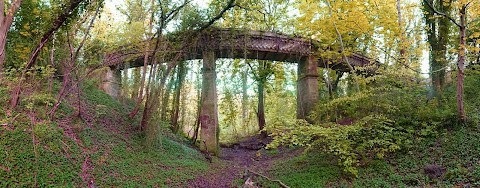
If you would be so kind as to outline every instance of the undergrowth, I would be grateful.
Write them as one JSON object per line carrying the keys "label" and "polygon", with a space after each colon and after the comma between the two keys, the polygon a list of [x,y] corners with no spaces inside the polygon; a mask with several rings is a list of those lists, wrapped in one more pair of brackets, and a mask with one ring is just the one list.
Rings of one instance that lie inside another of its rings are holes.
{"label": "undergrowth", "polygon": [[[277,161],[274,165],[268,172],[273,179],[277,179],[291,187],[356,187],[360,188],[367,187],[441,187],[480,187],[480,158],[477,153],[480,153],[480,132],[479,128],[467,127],[461,127],[451,130],[442,130],[438,138],[431,138],[420,140],[409,150],[403,150],[387,157],[383,160],[376,159],[358,168],[358,175],[354,177],[344,172],[342,168],[338,165],[334,155],[316,152],[306,152],[301,155],[289,160],[281,161]],[[438,165],[445,168],[445,172],[442,176],[431,178],[424,172],[424,167],[432,164]],[[255,182],[264,187],[280,187],[276,183],[260,179]]]}
{"label": "undergrowth", "polygon": [[[353,176],[358,176],[358,167],[377,159],[381,160],[390,155],[402,150],[406,150],[416,147],[416,143],[426,139],[438,137],[441,129],[451,129],[460,126],[455,115],[455,95],[447,89],[442,97],[431,99],[427,98],[428,88],[411,81],[415,78],[390,70],[381,70],[375,76],[363,78],[364,85],[361,91],[329,100],[319,102],[316,109],[309,117],[317,122],[313,124],[299,120],[293,122],[274,120],[267,128],[274,140],[268,147],[275,148],[281,145],[293,145],[306,146],[308,151],[326,153],[335,156],[344,170]],[[478,116],[468,101],[466,101],[471,117],[470,125],[475,124]],[[472,88],[474,77],[466,81],[466,88]]]}
{"label": "undergrowth", "polygon": [[[184,186],[188,179],[193,179],[195,174],[207,169],[207,163],[197,151],[167,137],[160,137],[160,142],[149,149],[145,148],[145,135],[137,131],[138,119],[129,120],[126,114],[130,111],[132,102],[126,102],[127,106],[97,89],[89,82],[82,84],[83,92],[82,98],[87,104],[88,109],[83,120],[72,115],[77,112],[77,107],[66,101],[61,104],[55,121],[49,121],[45,115],[50,106],[44,101],[55,102],[50,100],[41,100],[47,96],[40,91],[32,93],[25,105],[11,115],[6,115],[6,111],[0,110],[1,119],[0,138],[0,187],[87,187],[86,182],[81,178],[82,166],[88,157],[93,168],[87,172],[92,176],[96,186],[103,187],[154,187],[169,186],[173,187]],[[69,132],[56,122],[73,117],[73,121],[67,125]],[[1,97],[0,105],[6,106],[8,102],[8,97]],[[0,93],[7,93],[8,89],[0,86]],[[32,124],[32,116],[35,120],[35,125]],[[92,118],[91,123],[88,118]]]}

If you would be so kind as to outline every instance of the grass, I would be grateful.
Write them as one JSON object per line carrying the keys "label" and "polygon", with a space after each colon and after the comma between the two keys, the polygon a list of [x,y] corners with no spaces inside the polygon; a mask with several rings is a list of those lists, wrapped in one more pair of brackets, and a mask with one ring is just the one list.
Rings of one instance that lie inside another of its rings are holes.
{"label": "grass", "polygon": [[[33,110],[39,114],[40,119],[34,127],[30,122],[30,118],[25,111],[20,112],[13,125],[0,127],[0,170],[0,187],[86,187],[85,183],[79,175],[86,157],[88,156],[94,169],[88,172],[95,178],[95,184],[99,187],[170,187],[185,186],[187,181],[208,168],[207,163],[200,153],[190,147],[161,135],[155,145],[149,149],[145,149],[145,136],[136,130],[137,120],[128,120],[126,117],[132,106],[126,106],[89,84],[84,84],[84,98],[94,109],[94,120],[92,126],[87,126],[84,121],[76,119],[70,125],[80,141],[76,141],[64,134],[64,130],[52,121],[42,120],[44,105],[34,105]],[[59,110],[59,117],[66,117],[74,112],[76,108],[63,103]],[[8,117],[0,119],[1,125],[10,122],[14,117]],[[0,101],[1,105],[6,105],[8,101]],[[0,114],[5,115],[0,109]]]}
{"label": "grass", "polygon": [[[291,159],[284,161],[278,161],[274,166],[269,172],[270,175],[276,179],[278,179],[284,183],[291,187],[322,187],[328,182],[337,177],[341,175],[341,168],[336,165],[336,160],[326,155],[312,152],[313,153],[307,153]],[[260,181],[264,184],[269,185],[266,187],[278,187],[277,183],[270,182],[264,181]]]}
{"label": "grass", "polygon": [[[59,186],[72,187],[79,184],[81,180],[77,173],[80,168],[81,149],[71,140],[63,136],[62,131],[55,123],[43,124],[37,124],[32,130],[32,126],[25,122],[17,121],[13,126],[13,130],[4,130],[0,129],[0,187],[34,187]],[[35,135],[36,144],[33,144],[33,139],[32,135]],[[18,117],[20,121],[26,117]]]}
{"label": "grass", "polygon": [[[457,130],[445,131],[442,136],[436,139],[425,140],[416,145],[412,150],[397,154],[387,161],[378,161],[374,164],[362,170],[358,178],[351,182],[352,187],[364,187],[375,186],[380,184],[386,187],[405,187],[420,186],[449,187],[467,185],[475,187],[480,186],[480,144],[480,133],[477,128],[467,127],[462,127]],[[446,168],[446,173],[441,177],[433,179],[428,178],[424,173],[424,167],[430,164],[434,164],[442,166]],[[368,181],[367,178],[378,177]]]}
{"label": "grass", "polygon": [[[335,159],[326,155],[316,152],[307,153],[286,161],[280,161],[268,172],[275,178],[280,180],[291,187],[401,187],[451,187],[469,185],[472,187],[480,187],[480,129],[471,127],[462,127],[455,130],[445,131],[437,138],[433,138],[421,140],[411,149],[402,151],[392,156],[385,160],[375,160],[370,162],[364,167],[360,167],[358,177],[351,177],[342,172],[342,168],[338,166]],[[439,178],[431,179],[424,174],[424,167],[430,164],[435,164],[446,168],[446,173]],[[268,187],[279,187],[272,183],[264,181],[259,181]]]}

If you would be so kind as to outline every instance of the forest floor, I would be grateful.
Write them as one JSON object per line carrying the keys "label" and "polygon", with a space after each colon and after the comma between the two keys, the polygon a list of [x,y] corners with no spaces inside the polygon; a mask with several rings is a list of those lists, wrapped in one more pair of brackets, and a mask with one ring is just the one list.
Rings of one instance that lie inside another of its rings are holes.
{"label": "forest floor", "polygon": [[[138,120],[129,120],[127,115],[132,105],[125,105],[114,99],[92,86],[86,85],[84,89],[83,100],[81,104],[73,98],[60,106],[56,121],[45,121],[45,104],[41,103],[31,110],[27,110],[6,117],[5,112],[0,111],[0,125],[0,179],[0,187],[168,187],[243,187],[247,181],[251,186],[246,187],[281,187],[279,183],[270,180],[278,180],[291,187],[480,187],[480,126],[458,127],[450,126],[450,129],[439,130],[436,136],[415,140],[415,147],[405,149],[389,156],[382,160],[373,160],[360,167],[357,178],[345,173],[335,157],[310,147],[310,152],[303,152],[303,149],[283,147],[276,149],[263,149],[271,140],[252,137],[230,147],[222,148],[220,157],[209,163],[198,150],[188,144],[187,139],[162,130],[162,134],[147,148],[145,136],[137,130]],[[425,168],[433,165],[438,166],[442,173],[437,177],[429,177]],[[74,113],[80,105],[80,118]],[[0,105],[7,105],[7,101],[0,101]]]}
{"label": "forest floor", "polygon": [[302,149],[292,149],[282,148],[274,150],[265,150],[264,146],[270,142],[271,138],[265,138],[263,139],[258,136],[254,136],[246,139],[230,147],[222,147],[220,157],[215,159],[210,166],[210,171],[188,182],[190,187],[204,188],[215,187],[234,187],[243,186],[250,177],[249,184],[258,184],[254,181],[261,179],[266,180],[265,177],[271,177],[267,170],[272,169],[276,162],[283,161],[294,158],[302,153]]}

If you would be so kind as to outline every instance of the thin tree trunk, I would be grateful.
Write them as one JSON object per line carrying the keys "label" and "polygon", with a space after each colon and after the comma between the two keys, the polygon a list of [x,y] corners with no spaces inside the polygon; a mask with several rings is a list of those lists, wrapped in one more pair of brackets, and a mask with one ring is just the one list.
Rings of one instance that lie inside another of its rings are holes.
{"label": "thin tree trunk", "polygon": [[145,97],[144,96],[144,92],[146,76],[148,66],[149,54],[149,45],[150,41],[147,41],[145,46],[144,59],[144,64],[142,68],[142,72],[140,81],[140,85],[138,89],[138,96],[136,96],[136,103],[134,109],[129,114],[129,118],[134,118],[138,112],[143,101]]}
{"label": "thin tree trunk", "polygon": [[457,65],[458,69],[457,82],[457,89],[456,93],[457,97],[457,105],[458,115],[462,123],[466,121],[466,116],[464,106],[463,93],[464,95],[464,72],[465,56],[466,52],[465,48],[466,42],[465,40],[466,36],[466,11],[467,5],[463,5],[460,11],[460,43],[459,48],[460,46],[458,61]]}
{"label": "thin tree trunk", "polygon": [[197,113],[194,125],[195,131],[194,129],[194,133],[192,137],[192,143],[195,144],[197,139],[198,139],[198,135],[200,126],[200,122],[201,106],[201,90],[199,90],[203,87],[201,85],[202,83],[200,77],[201,69],[199,65],[198,67],[198,73],[196,78],[197,86]]}
{"label": "thin tree trunk", "polygon": [[34,50],[28,62],[23,71],[24,72],[28,71],[35,63],[38,56],[41,50],[45,45],[53,34],[53,33],[57,31],[69,17],[73,14],[74,10],[78,7],[80,3],[84,1],[85,0],[72,0],[69,5],[68,8],[63,11],[57,18],[53,24],[53,27],[45,33],[40,41],[40,42]]}
{"label": "thin tree trunk", "polygon": [[261,135],[262,137],[266,137],[267,135],[266,131],[263,130],[265,126],[266,122],[265,123],[265,119],[264,100],[264,88],[265,82],[262,80],[261,79],[258,83],[258,113],[257,111],[259,129],[261,130]]}
{"label": "thin tree trunk", "polygon": [[337,77],[334,83],[333,84],[332,88],[335,93],[337,93],[338,96],[338,85],[341,79],[342,76],[343,78],[344,72],[339,71],[335,72],[337,73]]}
{"label": "thin tree trunk", "polygon": [[[34,49],[34,50],[31,55],[29,60],[24,68],[22,72],[21,78],[25,78],[26,72],[35,64],[37,59],[40,52],[53,34],[55,33],[74,12],[74,10],[78,7],[80,3],[84,1],[85,0],[72,0],[69,5],[67,9],[63,10],[61,14],[56,18],[53,24],[52,28],[45,33],[40,41],[40,42]],[[10,102],[11,109],[15,109],[19,101],[21,90],[21,86],[23,85],[23,81],[21,79],[20,82],[16,88],[14,93]]]}
{"label": "thin tree trunk", "polygon": [[6,13],[5,10],[5,1],[3,0],[0,3],[0,79],[4,78],[3,77],[4,65],[6,57],[6,47],[8,31],[10,28],[13,22],[14,17],[19,8],[22,3],[22,0],[14,0],[11,4]]}
{"label": "thin tree trunk", "polygon": [[[3,27],[1,27],[0,30],[0,81],[3,77],[3,74],[4,64],[6,57],[5,50],[6,45],[6,41],[7,33],[9,28]],[[2,24],[4,24],[3,22]]]}
{"label": "thin tree trunk", "polygon": [[396,3],[397,12],[398,18],[398,23],[400,31],[400,63],[403,64],[405,63],[406,59],[405,52],[406,54],[406,39],[405,32],[403,26],[403,21],[401,9],[401,0],[397,0]]}
{"label": "thin tree trunk", "polygon": [[174,134],[175,133],[178,133],[179,129],[178,123],[179,113],[180,102],[181,92],[182,89],[185,76],[185,62],[181,62],[178,67],[179,70],[177,74],[177,82],[174,101],[173,108],[174,108],[171,120]]}
{"label": "thin tree trunk", "polygon": [[139,92],[138,90],[139,86],[140,78],[141,77],[140,68],[138,67],[134,67],[132,73],[133,71],[132,76],[133,78],[132,83],[133,81],[132,86],[131,99],[134,100],[136,100],[138,96]]}
{"label": "thin tree trunk", "polygon": [[248,91],[247,78],[248,78],[247,75],[248,72],[246,68],[241,74],[242,84],[242,126],[246,126],[248,115],[248,96],[247,89]]}
{"label": "thin tree trunk", "polygon": [[[185,125],[186,114],[187,112],[186,105],[186,101],[187,97],[185,96],[186,88],[183,88],[181,92],[182,94],[183,92],[183,97],[181,97],[181,109],[180,107],[181,111],[180,114],[181,114],[181,118],[180,116],[181,122],[179,123],[183,128]],[[179,128],[180,130],[180,125]]]}
{"label": "thin tree trunk", "polygon": [[[55,33],[53,37],[52,45],[50,53],[50,65],[53,67],[55,67],[55,55],[54,57],[55,53]],[[49,93],[52,94],[52,91],[54,79],[55,74],[52,74],[49,79]]]}
{"label": "thin tree trunk", "polygon": [[122,78],[121,83],[122,81],[122,100],[124,104],[126,104],[128,97],[129,87],[129,83],[128,70],[130,67],[130,63],[126,62],[124,65]]}
{"label": "thin tree trunk", "polygon": [[196,120],[194,126],[195,128],[192,139],[192,143],[195,144],[198,138],[198,136],[200,125],[200,112],[201,114],[200,105],[200,101],[197,109],[197,113]]}
{"label": "thin tree trunk", "polygon": [[[137,97],[136,104],[133,110],[129,114],[129,118],[134,118],[138,112],[141,105],[144,99],[144,91],[146,78],[147,68],[149,60],[149,56],[150,44],[151,40],[147,40],[145,45],[144,52],[144,63],[142,71],[141,81],[140,82],[139,93]],[[153,8],[155,4],[155,0],[152,0],[151,3],[152,8],[151,10],[151,14],[148,27],[148,35],[152,35],[151,34],[153,30],[153,23],[154,17]],[[154,51],[156,50],[155,48]]]}
{"label": "thin tree trunk", "polygon": [[172,74],[165,90],[163,90],[162,101],[161,115],[161,119],[162,121],[166,121],[167,119],[167,111],[169,104],[170,97],[171,91],[175,82],[175,68],[173,73],[172,71]]}
{"label": "thin tree trunk", "polygon": [[[65,64],[65,71],[63,78],[64,83],[60,92],[57,98],[57,102],[54,106],[49,113],[51,119],[53,119],[58,108],[61,102],[68,94],[67,90],[70,90],[69,87],[73,87],[73,84],[70,85],[73,79],[71,75],[75,66],[79,53],[88,37],[91,29],[92,28],[96,18],[100,11],[101,6],[99,4],[86,30],[82,40],[77,48],[74,51],[73,45],[69,39],[68,44],[70,51],[70,58]],[[77,73],[77,95],[79,104],[78,105],[78,116],[80,117],[81,106],[80,91],[81,89],[79,84],[80,80]],[[52,64],[53,62],[53,49],[52,51]],[[70,38],[75,38],[75,35]],[[71,37],[68,34],[67,37]]]}
{"label": "thin tree trunk", "polygon": [[265,99],[264,92],[265,84],[267,77],[266,72],[267,66],[265,61],[259,61],[259,72],[258,76],[259,78],[257,82],[258,82],[258,104],[257,111],[258,125],[261,132],[261,136],[263,137],[267,137],[267,132],[263,130],[265,127],[266,122],[265,121]]}

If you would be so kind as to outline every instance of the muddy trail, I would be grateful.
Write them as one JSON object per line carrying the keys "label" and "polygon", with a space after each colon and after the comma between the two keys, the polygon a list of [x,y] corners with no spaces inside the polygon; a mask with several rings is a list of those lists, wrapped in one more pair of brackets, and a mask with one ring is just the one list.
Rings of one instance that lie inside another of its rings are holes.
{"label": "muddy trail", "polygon": [[197,178],[188,182],[188,187],[203,188],[225,188],[243,186],[247,180],[252,184],[256,182],[250,182],[249,178],[254,179],[260,176],[272,177],[267,171],[272,168],[276,161],[285,160],[292,158],[300,154],[301,150],[292,150],[281,148],[274,154],[268,154],[267,150],[264,149],[267,144],[272,140],[268,138],[262,139],[258,137],[252,137],[230,147],[221,147],[221,156],[212,162],[209,171],[197,177]]}

